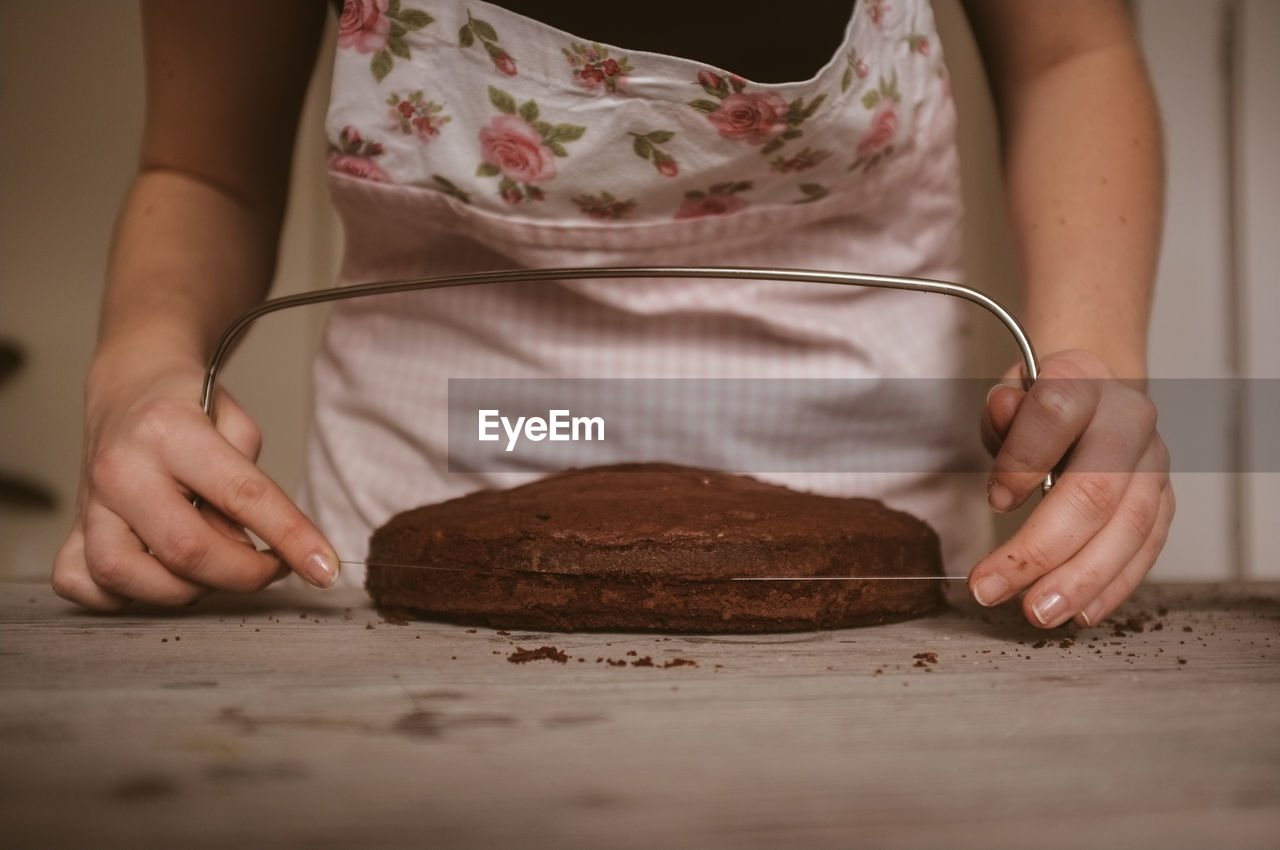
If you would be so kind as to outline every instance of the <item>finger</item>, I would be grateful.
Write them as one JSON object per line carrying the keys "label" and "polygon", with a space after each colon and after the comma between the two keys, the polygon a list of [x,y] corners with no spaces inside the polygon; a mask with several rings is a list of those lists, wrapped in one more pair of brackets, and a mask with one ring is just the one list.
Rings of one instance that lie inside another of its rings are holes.
{"label": "finger", "polygon": [[214,423],[217,431],[244,456],[254,462],[258,460],[262,446],[261,431],[240,405],[224,390],[219,388],[215,397],[214,414]]}
{"label": "finger", "polygon": [[1151,444],[1109,521],[1074,556],[1036,582],[1023,598],[1023,608],[1029,622],[1048,628],[1056,627],[1082,611],[1131,563],[1154,533],[1161,514],[1163,494],[1167,485],[1168,454],[1159,440]]}
{"label": "finger", "polygon": [[993,508],[1002,512],[1014,509],[1025,500],[1079,439],[1095,415],[1100,399],[1099,381],[1077,378],[1057,377],[1038,380],[1022,400],[995,459],[988,484],[988,499]]}
{"label": "finger", "polygon": [[170,482],[168,488],[161,482],[143,482],[139,489],[145,487],[151,510],[129,517],[128,522],[154,558],[178,576],[208,587],[237,592],[249,592],[261,589],[273,581],[279,566],[279,560],[220,532],[210,525],[185,496]]}
{"label": "finger", "polygon": [[199,512],[202,518],[215,530],[234,541],[247,546],[254,546],[253,541],[241,525],[232,521],[214,507],[202,502],[199,506]]}
{"label": "finger", "polygon": [[[1073,557],[1110,521],[1129,486],[1133,468],[1137,468],[1156,435],[1134,437],[1146,430],[1141,422],[1136,429],[1132,423],[1131,403],[1123,399],[1104,406],[1095,416],[1088,433],[1080,439],[1060,479],[1015,535],[976,565],[970,576],[970,590],[981,604],[992,605],[1007,600]],[[1124,397],[1146,401],[1144,396],[1127,390]],[[1162,455],[1167,470],[1167,453]],[[1165,452],[1162,442],[1158,451]]]}
{"label": "finger", "polygon": [[209,592],[208,588],[174,574],[147,551],[137,536],[124,521],[100,504],[89,504],[85,523],[85,562],[89,575],[97,586],[120,597],[166,606],[184,605],[193,602]]}
{"label": "finger", "polygon": [[[175,477],[232,521],[250,530],[265,542],[281,559],[313,585],[329,587],[337,578],[339,570],[337,555],[322,534],[275,483],[257,467],[224,442],[209,439],[204,435],[185,433],[162,448],[163,460]],[[209,547],[206,537],[188,538],[187,544]],[[189,554],[202,563],[209,553],[198,548]],[[219,543],[213,548],[225,553],[226,547]],[[258,556],[260,565],[267,562],[266,556]],[[148,534],[141,534],[144,540],[152,541]],[[247,564],[243,552],[239,563]]]}
{"label": "finger", "polygon": [[1099,595],[1088,603],[1084,609],[1075,619],[1078,625],[1091,626],[1099,624],[1117,608],[1133,591],[1155,564],[1164,546],[1176,509],[1176,502],[1172,487],[1166,484],[1160,498],[1160,512],[1151,535],[1134,557]]}
{"label": "finger", "polygon": [[[169,571],[200,585],[232,591],[251,591],[265,586],[277,572],[278,561],[211,527],[190,503],[190,497],[174,478],[164,451],[178,443],[184,445],[187,455],[216,466],[220,457],[257,471],[255,466],[205,424],[201,429],[171,429],[173,436],[163,446],[160,456],[144,460],[126,448],[110,448],[97,453],[91,473],[99,503],[131,528],[147,551]],[[112,550],[93,550],[92,555]]]}
{"label": "finger", "polygon": [[[256,463],[261,451],[261,431],[239,404],[224,390],[219,388],[215,397],[215,425],[218,432],[238,451],[249,460]],[[213,507],[203,501],[200,506],[200,513],[212,527],[234,540],[249,545],[254,543],[242,527]]]}
{"label": "finger", "polygon": [[1025,391],[1014,387],[998,384],[989,391],[983,411],[981,422],[981,434],[984,446],[993,457],[997,455],[1008,434],[1010,427],[1025,396]]}
{"label": "finger", "polygon": [[102,588],[90,576],[84,557],[84,535],[81,522],[75,527],[55,555],[51,577],[51,587],[59,597],[89,609],[101,611],[117,611],[128,604],[128,598]]}

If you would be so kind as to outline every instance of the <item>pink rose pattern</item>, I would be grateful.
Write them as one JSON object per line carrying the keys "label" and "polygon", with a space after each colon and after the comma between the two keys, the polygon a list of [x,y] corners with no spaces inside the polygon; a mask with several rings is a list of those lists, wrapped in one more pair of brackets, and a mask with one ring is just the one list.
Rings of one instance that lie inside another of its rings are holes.
{"label": "pink rose pattern", "polygon": [[468,9],[467,22],[459,30],[459,43],[462,48],[469,48],[478,42],[488,55],[495,68],[505,76],[514,77],[518,75],[518,69],[515,61],[500,44],[497,32],[488,22],[475,18]]}
{"label": "pink rose pattern", "polygon": [[633,199],[620,200],[608,191],[603,191],[594,195],[585,194],[574,196],[572,201],[584,215],[597,220],[608,221],[614,221],[628,217],[632,214],[637,205]]}
{"label": "pink rose pattern", "polygon": [[387,97],[388,113],[392,123],[392,127],[407,135],[414,134],[424,143],[428,143],[438,136],[443,125],[451,120],[450,116],[443,114],[443,106],[425,98],[420,89],[403,98],[393,92]]}
{"label": "pink rose pattern", "polygon": [[[805,133],[804,125],[827,100],[826,92],[787,101],[777,90],[754,90],[742,77],[703,69],[694,79],[704,95],[687,104],[705,115],[713,138],[758,147],[773,174],[798,174],[822,167],[835,153],[832,149],[806,146],[798,152],[780,153],[782,148]],[[511,94],[489,85],[489,100],[499,113],[477,133],[480,163],[475,172],[477,178],[498,178],[496,194],[506,205],[547,199],[546,187],[558,177],[557,160],[569,156],[565,145],[583,137],[585,126],[544,121],[534,99],[518,104]],[[411,58],[408,34],[435,22],[425,11],[402,7],[401,0],[345,0],[339,24],[338,47],[369,56],[374,80],[381,83],[393,68],[396,57]],[[871,114],[868,128],[854,143],[849,171],[868,171],[894,154],[902,121],[902,99],[895,74],[868,87],[871,70],[866,60],[849,48],[839,88],[842,95],[856,89],[859,104]],[[605,46],[572,42],[562,49],[574,81],[589,93],[621,94],[633,69],[626,56],[616,56]],[[452,119],[443,106],[416,89],[403,96],[393,90],[384,97],[390,129],[429,145]],[[378,161],[384,145],[364,138],[353,126],[345,126],[330,147],[328,163],[330,170],[377,182],[391,180]],[[680,145],[673,130],[627,131],[622,139],[665,180],[682,174],[674,149],[704,151],[708,140],[689,136]],[[751,206],[745,195],[755,187],[751,179],[718,183],[705,190],[687,191],[673,214],[677,220],[731,214]],[[498,74],[518,77],[516,61],[502,44],[493,26],[469,12],[457,38],[460,49],[481,46]],[[568,198],[582,215],[604,223],[632,218],[638,203],[603,189],[594,193],[582,192]],[[464,203],[471,203],[471,192],[442,174],[431,174],[431,187]],[[831,188],[815,181],[795,184],[800,196],[790,203],[811,203],[829,196]],[[928,57],[931,49],[929,36],[909,31],[902,39],[910,55]],[[878,28],[896,5],[887,0],[867,0],[864,11]]]}
{"label": "pink rose pattern", "polygon": [[885,15],[890,11],[891,7],[889,0],[871,0],[867,5],[867,12],[873,23],[878,27],[883,25]]}
{"label": "pink rose pattern", "polygon": [[329,170],[372,181],[389,182],[389,177],[373,159],[383,153],[383,146],[378,143],[365,140],[355,128],[348,126],[341,130],[337,142],[330,142],[327,162]]}
{"label": "pink rose pattern", "polygon": [[847,66],[842,76],[841,89],[842,94],[847,92],[856,79],[865,79],[869,73],[869,68],[866,62],[858,56],[856,49],[850,49],[846,55],[846,62]]}
{"label": "pink rose pattern", "polygon": [[696,81],[706,94],[718,100],[694,99],[687,104],[706,115],[721,137],[760,146],[762,155],[772,154],[789,141],[804,135],[802,124],[815,113],[825,100],[826,94],[820,94],[806,104],[803,96],[788,103],[776,92],[753,93],[745,91],[746,83],[742,78],[704,70],[697,75]]}
{"label": "pink rose pattern", "polygon": [[814,150],[806,146],[802,151],[790,157],[777,156],[770,162],[770,166],[773,171],[785,174],[787,173],[807,171],[818,166],[832,155],[831,151],[824,149]]}
{"label": "pink rose pattern", "polygon": [[662,146],[671,141],[676,136],[674,132],[666,130],[657,130],[644,133],[628,133],[633,139],[632,148],[636,155],[651,162],[660,175],[667,177],[675,177],[679,172],[678,164],[673,156],[663,150]]}
{"label": "pink rose pattern", "polygon": [[556,175],[553,152],[543,143],[541,135],[524,119],[516,115],[501,115],[493,119],[489,126],[481,130],[479,135],[485,172],[481,177],[499,173],[507,180],[526,184],[553,179]]}
{"label": "pink rose pattern", "polygon": [[634,70],[625,56],[620,59],[612,58],[609,50],[594,42],[590,46],[572,42],[569,48],[561,48],[569,63],[575,80],[586,91],[616,93],[624,86],[626,75]]}
{"label": "pink rose pattern", "polygon": [[387,16],[389,0],[345,0],[340,17],[337,41],[339,49],[354,49],[362,53],[375,53],[386,48],[390,30],[390,20]]}
{"label": "pink rose pattern", "polygon": [[382,81],[394,66],[394,56],[409,60],[412,54],[406,38],[408,32],[423,29],[435,20],[424,11],[401,7],[400,0],[345,0],[339,23],[338,46],[342,49],[352,49],[358,52],[372,54],[370,68],[375,80]]}
{"label": "pink rose pattern", "polygon": [[482,160],[475,173],[481,177],[500,176],[497,193],[507,204],[516,204],[526,200],[542,201],[546,192],[533,184],[550,181],[556,177],[555,158],[569,156],[564,144],[575,141],[585,133],[586,127],[566,123],[554,124],[541,120],[539,107],[533,99],[518,105],[510,94],[490,85],[489,100],[499,113],[479,134]]}
{"label": "pink rose pattern", "polygon": [[870,130],[860,141],[856,150],[856,155],[859,160],[868,159],[889,149],[896,134],[898,123],[897,110],[891,101],[881,108],[874,116]]}
{"label": "pink rose pattern", "polygon": [[889,80],[880,79],[876,88],[868,90],[860,100],[863,107],[874,112],[870,127],[867,132],[859,141],[855,149],[855,158],[848,171],[867,171],[892,155],[899,125],[899,112],[901,96],[898,90],[896,76]]}
{"label": "pink rose pattern", "polygon": [[723,138],[734,140],[743,140],[754,145],[763,144],[781,133],[786,124],[787,103],[781,96],[773,92],[759,94],[736,92],[726,96],[717,108],[708,115],[708,119]]}
{"label": "pink rose pattern", "polygon": [[753,188],[749,180],[730,183],[722,183],[711,186],[709,190],[704,192],[698,190],[687,192],[681,205],[674,215],[675,219],[687,219],[730,214],[746,208],[749,204],[740,194]]}

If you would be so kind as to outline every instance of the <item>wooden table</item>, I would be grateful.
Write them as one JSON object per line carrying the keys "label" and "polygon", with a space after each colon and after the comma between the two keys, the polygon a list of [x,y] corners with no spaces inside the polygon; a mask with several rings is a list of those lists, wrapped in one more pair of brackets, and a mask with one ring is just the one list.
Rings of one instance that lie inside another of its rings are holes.
{"label": "wooden table", "polygon": [[[0,843],[14,847],[448,847],[583,848],[1108,847],[1280,847],[1280,584],[1147,586],[1120,614],[1130,625],[1044,633],[1023,624],[1014,610],[987,612],[964,604],[941,617],[867,629],[757,637],[515,634],[437,624],[383,622],[357,590],[279,589],[248,598],[218,597],[177,613],[137,610],[108,618],[75,611],[39,585],[0,585]],[[558,646],[570,661],[508,662],[516,647]],[[662,666],[679,657],[697,665]]]}

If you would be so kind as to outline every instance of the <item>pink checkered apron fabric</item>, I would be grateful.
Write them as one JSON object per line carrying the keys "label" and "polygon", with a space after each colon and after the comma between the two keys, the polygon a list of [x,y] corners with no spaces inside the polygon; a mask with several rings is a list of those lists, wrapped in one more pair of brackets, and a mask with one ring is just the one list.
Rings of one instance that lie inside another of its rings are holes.
{"label": "pink checkered apron fabric", "polygon": [[[327,124],[332,196],[347,229],[343,284],[505,268],[650,264],[756,265],[961,279],[959,186],[952,100],[929,5],[922,0],[858,3],[839,51],[809,81],[761,85],[694,61],[589,42],[487,3],[403,0],[395,10],[370,0],[344,12]],[[334,305],[315,372],[316,410],[301,501],[345,558],[363,559],[369,532],[398,511],[488,487],[505,487],[535,478],[541,471],[449,472],[446,384],[450,378],[942,378],[961,375],[973,306],[939,295],[780,282],[643,279],[563,281],[463,288],[348,301]],[[944,471],[975,467],[977,422],[955,409],[939,416],[947,426],[903,472],[761,472],[760,479],[834,495],[871,495],[925,518],[941,533],[949,572],[966,572],[991,544],[982,475]],[[669,436],[686,454],[691,441],[705,441],[711,456],[755,431],[749,414],[735,428],[702,434],[680,427]],[[858,417],[857,401],[817,398],[796,408],[795,417]],[[844,469],[818,445],[806,469]],[[894,423],[886,422],[881,440],[894,440]]]}

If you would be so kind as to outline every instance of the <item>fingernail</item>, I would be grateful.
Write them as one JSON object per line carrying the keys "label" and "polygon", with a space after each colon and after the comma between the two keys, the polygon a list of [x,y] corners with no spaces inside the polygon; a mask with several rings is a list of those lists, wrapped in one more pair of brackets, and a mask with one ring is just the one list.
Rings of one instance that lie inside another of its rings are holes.
{"label": "fingernail", "polygon": [[1009,511],[1013,507],[1014,499],[1014,493],[1003,485],[993,481],[989,484],[988,493],[988,500],[993,509],[1002,513]]}
{"label": "fingernail", "polygon": [[1007,580],[1000,573],[992,573],[977,580],[972,587],[972,594],[977,602],[984,607],[989,607],[1003,601],[1007,597],[1010,588]]}
{"label": "fingernail", "polygon": [[1062,594],[1053,593],[1042,597],[1032,604],[1032,612],[1039,623],[1044,626],[1055,625],[1068,614],[1068,601]]}
{"label": "fingernail", "polygon": [[1104,605],[1102,599],[1095,599],[1090,603],[1080,615],[1086,625],[1092,626],[1097,624],[1101,617]]}
{"label": "fingernail", "polygon": [[308,557],[304,564],[304,578],[315,586],[323,588],[329,587],[337,580],[339,573],[339,567],[336,560],[323,553],[315,553]]}
{"label": "fingernail", "polygon": [[988,391],[986,395],[985,402],[988,405],[995,391],[1002,385],[1000,384],[994,384]]}

